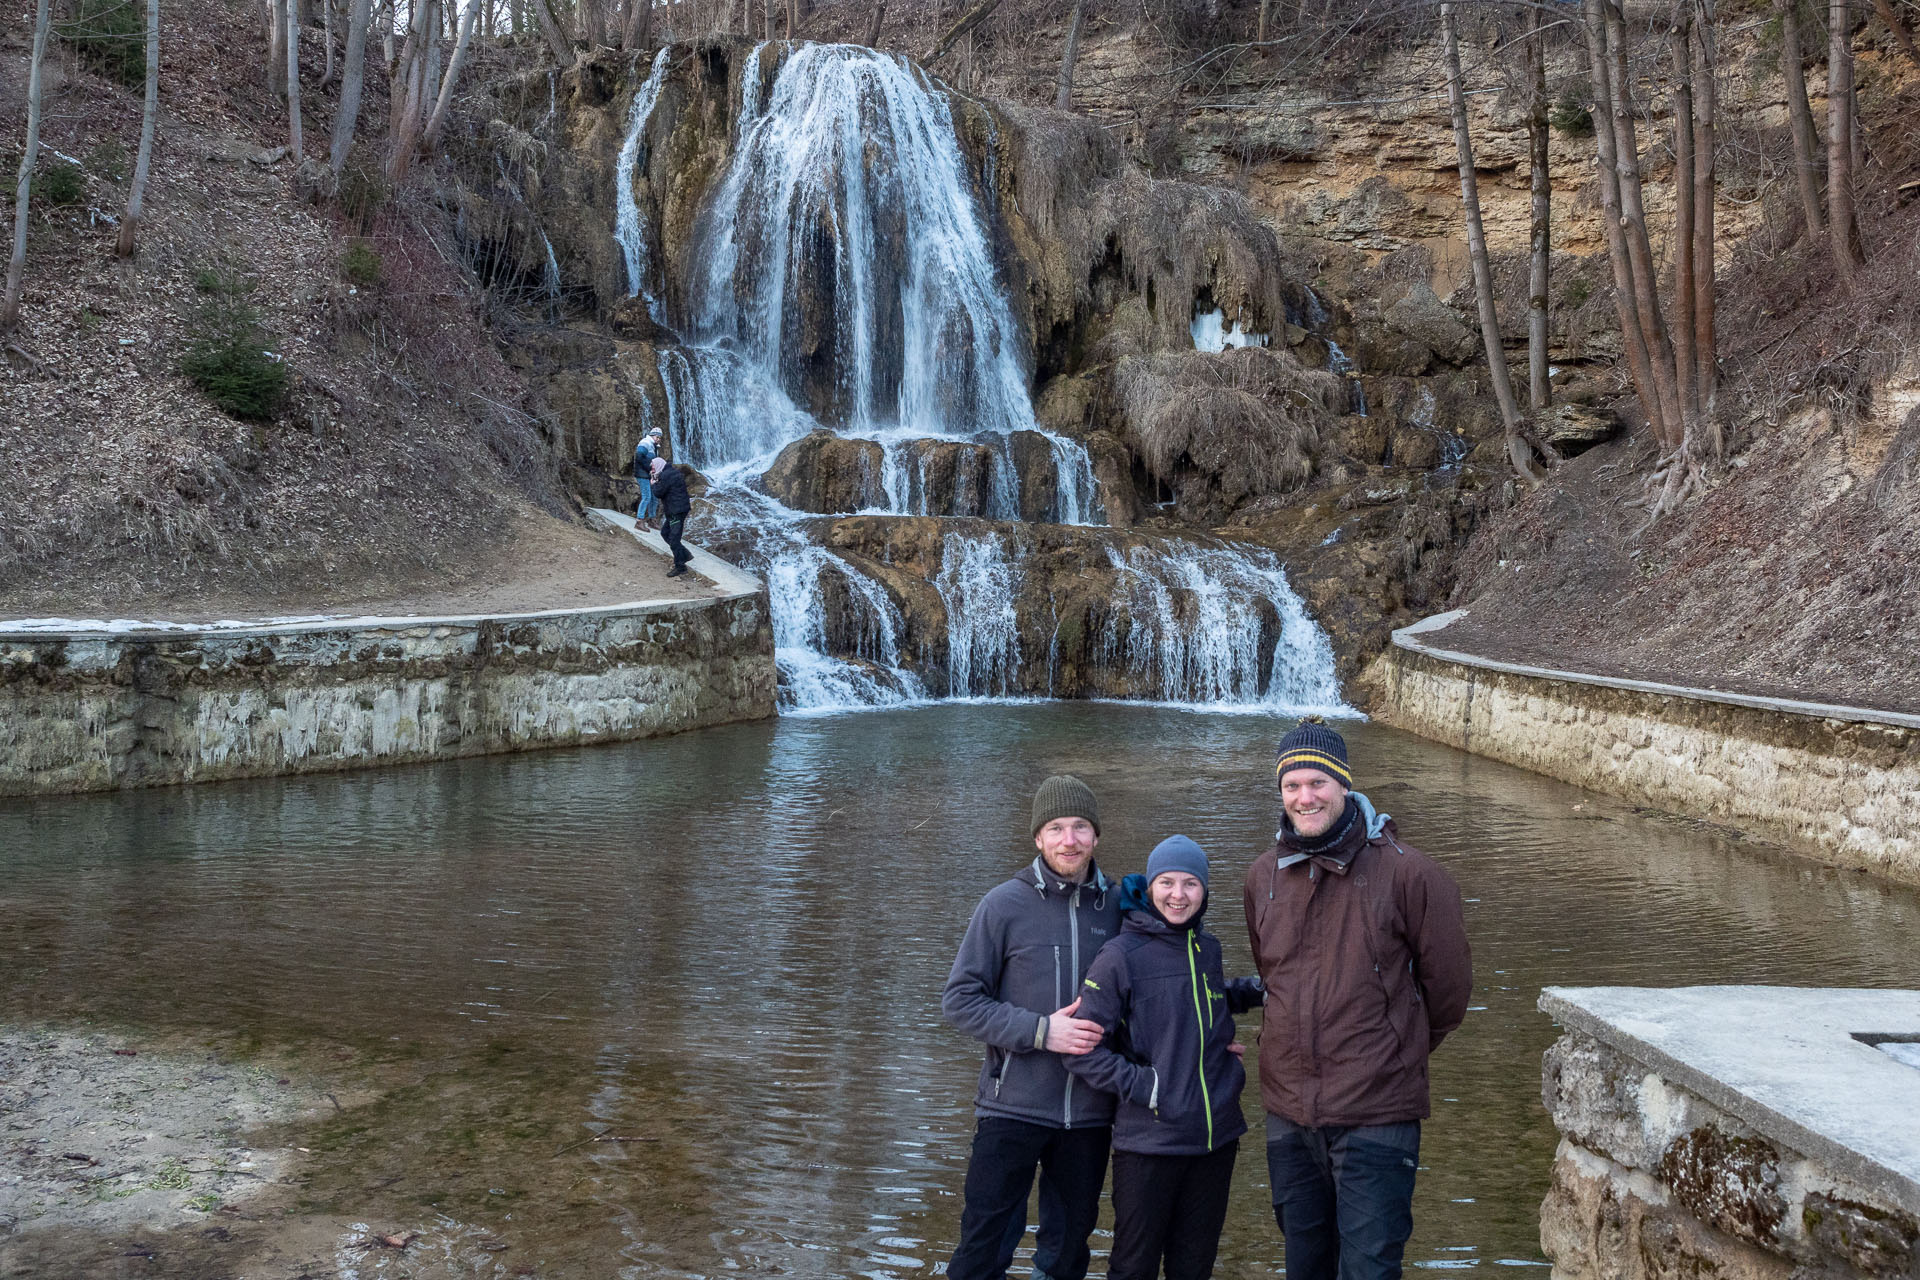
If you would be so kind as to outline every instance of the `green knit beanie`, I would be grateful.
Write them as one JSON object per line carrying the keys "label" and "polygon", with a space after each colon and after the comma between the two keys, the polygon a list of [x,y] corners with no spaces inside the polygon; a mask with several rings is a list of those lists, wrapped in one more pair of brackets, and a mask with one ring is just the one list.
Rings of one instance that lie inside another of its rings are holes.
{"label": "green knit beanie", "polygon": [[1049,822],[1062,817],[1082,817],[1092,824],[1097,837],[1100,830],[1097,804],[1092,790],[1081,780],[1071,775],[1056,775],[1048,778],[1040,785],[1033,798],[1031,832],[1035,836]]}

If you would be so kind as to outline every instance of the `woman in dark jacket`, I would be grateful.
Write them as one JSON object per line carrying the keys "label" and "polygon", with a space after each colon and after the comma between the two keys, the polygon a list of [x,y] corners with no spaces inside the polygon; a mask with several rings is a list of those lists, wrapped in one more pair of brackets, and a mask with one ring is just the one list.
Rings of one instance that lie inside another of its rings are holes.
{"label": "woman in dark jacket", "polygon": [[1239,1101],[1245,1081],[1232,1016],[1260,1003],[1259,978],[1224,981],[1219,941],[1199,927],[1207,901],[1208,860],[1202,848],[1185,836],[1172,836],[1153,849],[1145,875],[1122,880],[1123,928],[1095,957],[1080,992],[1078,1016],[1095,1021],[1109,1031],[1101,1045],[1084,1055],[1064,1058],[1068,1070],[1119,1099],[1113,1134],[1112,1198],[1115,1216],[1115,1240],[1108,1271],[1109,1280],[1154,1280],[1164,1263],[1166,1280],[1206,1280],[1212,1273],[1239,1139],[1247,1129]]}
{"label": "woman in dark jacket", "polygon": [[651,464],[651,490],[660,503],[663,516],[662,535],[673,552],[673,566],[665,576],[676,577],[684,574],[692,556],[684,547],[683,538],[686,521],[691,508],[691,499],[683,474],[663,458],[655,458]]}

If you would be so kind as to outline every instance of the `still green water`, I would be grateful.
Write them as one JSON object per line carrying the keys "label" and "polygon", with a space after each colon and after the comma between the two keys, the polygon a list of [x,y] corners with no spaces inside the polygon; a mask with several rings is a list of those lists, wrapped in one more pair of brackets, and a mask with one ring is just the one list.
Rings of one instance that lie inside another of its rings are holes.
{"label": "still green water", "polygon": [[[1100,704],[946,707],[735,726],[646,743],[346,775],[0,805],[0,1019],[104,1021],[160,1033],[206,1035],[382,1065],[385,1095],[276,1138],[311,1149],[305,1210],[394,1220],[437,1214],[513,1237],[526,1255],[569,1259],[587,1275],[710,1276],[737,1270],[881,1277],[929,1275],[943,1267],[957,1231],[978,1049],[939,1019],[939,991],[974,901],[1029,858],[1027,798],[1047,773],[1070,770],[1094,785],[1104,810],[1100,862],[1111,874],[1139,870],[1153,842],[1182,831],[1210,850],[1229,974],[1250,971],[1238,884],[1277,821],[1269,762],[1285,721]],[[1556,1032],[1533,1003],[1546,984],[1920,986],[1920,896],[1370,725],[1346,726],[1360,787],[1463,885],[1478,986],[1472,1013],[1436,1057],[1409,1262],[1413,1268],[1541,1267],[1536,1216],[1557,1139],[1539,1103],[1539,1057]],[[1256,1085],[1218,1274],[1277,1275],[1284,1259],[1267,1203]],[[1243,1027],[1253,1079],[1258,1017]],[[651,1141],[586,1143],[602,1131]]]}

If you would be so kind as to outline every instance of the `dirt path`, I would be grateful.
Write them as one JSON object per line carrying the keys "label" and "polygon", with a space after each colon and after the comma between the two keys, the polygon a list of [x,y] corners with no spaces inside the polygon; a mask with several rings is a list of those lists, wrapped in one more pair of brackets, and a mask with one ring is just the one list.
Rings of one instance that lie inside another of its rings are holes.
{"label": "dirt path", "polygon": [[516,520],[506,538],[478,542],[453,563],[427,571],[340,582],[331,589],[285,591],[258,584],[185,596],[175,593],[128,593],[73,587],[57,594],[35,589],[0,595],[0,619],[153,620],[186,623],[315,616],[424,616],[489,615],[618,604],[636,600],[712,598],[716,586],[697,572],[669,580],[667,560],[625,532],[610,532],[530,514]]}

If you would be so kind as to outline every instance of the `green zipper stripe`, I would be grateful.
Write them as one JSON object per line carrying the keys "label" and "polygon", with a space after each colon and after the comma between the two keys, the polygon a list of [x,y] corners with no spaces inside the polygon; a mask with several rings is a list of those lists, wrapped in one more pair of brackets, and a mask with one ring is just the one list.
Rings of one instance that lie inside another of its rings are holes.
{"label": "green zipper stripe", "polygon": [[1210,1095],[1204,1070],[1204,1054],[1207,1037],[1207,1023],[1200,999],[1199,982],[1194,956],[1198,949],[1197,937],[1189,933],[1191,944],[1187,951],[1191,989],[1198,1028],[1200,1032],[1200,1046],[1198,1056],[1198,1075],[1206,1117],[1209,1152],[1214,1148],[1214,1129],[1211,1108]]}

